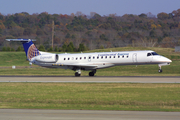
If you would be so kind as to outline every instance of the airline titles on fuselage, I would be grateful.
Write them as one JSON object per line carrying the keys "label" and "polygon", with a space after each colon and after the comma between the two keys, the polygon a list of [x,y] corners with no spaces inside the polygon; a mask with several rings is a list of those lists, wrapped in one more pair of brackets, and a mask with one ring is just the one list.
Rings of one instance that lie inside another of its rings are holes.
{"label": "airline titles on fuselage", "polygon": [[45,59],[52,59],[52,56],[41,56],[40,59],[44,60]]}
{"label": "airline titles on fuselage", "polygon": [[129,53],[116,53],[108,54],[104,53],[106,54],[102,53],[104,54],[98,54],[98,56],[117,56],[115,55],[122,56],[127,55],[128,57]]}

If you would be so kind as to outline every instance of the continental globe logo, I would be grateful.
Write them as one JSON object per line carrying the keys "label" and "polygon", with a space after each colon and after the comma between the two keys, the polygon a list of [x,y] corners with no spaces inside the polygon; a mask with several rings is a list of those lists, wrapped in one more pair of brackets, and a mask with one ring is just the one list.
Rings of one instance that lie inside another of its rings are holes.
{"label": "continental globe logo", "polygon": [[38,55],[40,55],[40,53],[38,49],[36,48],[34,44],[33,44],[29,47],[28,52],[28,54],[27,55],[29,60],[30,60],[34,57]]}

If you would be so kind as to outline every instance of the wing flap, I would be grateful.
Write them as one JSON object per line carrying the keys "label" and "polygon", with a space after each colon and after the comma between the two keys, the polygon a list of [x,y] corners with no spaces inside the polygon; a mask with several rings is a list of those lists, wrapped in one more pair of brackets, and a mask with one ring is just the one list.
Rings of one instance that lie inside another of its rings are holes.
{"label": "wing flap", "polygon": [[92,69],[98,67],[97,65],[93,65],[83,64],[64,64],[58,63],[60,64],[56,63],[58,64],[53,64],[53,66],[66,66],[71,67],[84,68],[89,68],[87,69],[91,68]]}

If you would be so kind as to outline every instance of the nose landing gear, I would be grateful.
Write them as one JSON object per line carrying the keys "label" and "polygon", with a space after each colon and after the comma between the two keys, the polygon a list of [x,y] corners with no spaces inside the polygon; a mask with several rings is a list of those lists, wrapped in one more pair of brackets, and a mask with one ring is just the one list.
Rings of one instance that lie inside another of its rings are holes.
{"label": "nose landing gear", "polygon": [[161,65],[162,66],[170,65],[170,63],[164,63],[162,64],[157,65],[159,66],[159,68],[158,72],[161,73],[162,73]]}
{"label": "nose landing gear", "polygon": [[162,73],[162,69],[159,69],[158,72],[161,73]]}
{"label": "nose landing gear", "polygon": [[161,73],[162,73],[161,65],[159,65],[159,69],[158,72]]}

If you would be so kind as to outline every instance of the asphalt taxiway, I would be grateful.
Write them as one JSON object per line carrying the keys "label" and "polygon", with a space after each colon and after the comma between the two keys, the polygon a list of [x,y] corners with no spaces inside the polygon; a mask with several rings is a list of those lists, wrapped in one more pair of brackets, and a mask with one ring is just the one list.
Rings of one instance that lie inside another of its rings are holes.
{"label": "asphalt taxiway", "polygon": [[0,82],[72,82],[83,83],[87,82],[100,83],[180,83],[180,76],[176,77],[164,76],[166,77],[151,77],[153,76],[145,77],[140,76],[132,77],[99,77],[64,77],[58,76],[60,77],[46,76],[0,76]]}
{"label": "asphalt taxiway", "polygon": [[[125,120],[123,119],[130,120],[179,120],[180,116],[180,112],[162,112],[140,111],[107,111],[85,110],[47,110],[27,109],[0,109],[0,120],[96,120]],[[172,77],[168,76],[164,77],[143,77],[139,76],[135,77],[65,77],[57,76],[59,77],[48,76],[50,77],[44,76],[13,76],[0,76],[0,82],[63,82],[61,83],[66,82],[83,83],[87,82],[94,83],[180,83],[180,77]]]}
{"label": "asphalt taxiway", "polygon": [[42,110],[24,109],[0,109],[0,120],[179,120],[180,116],[180,112],[160,112],[142,111],[105,111],[87,110]]}

